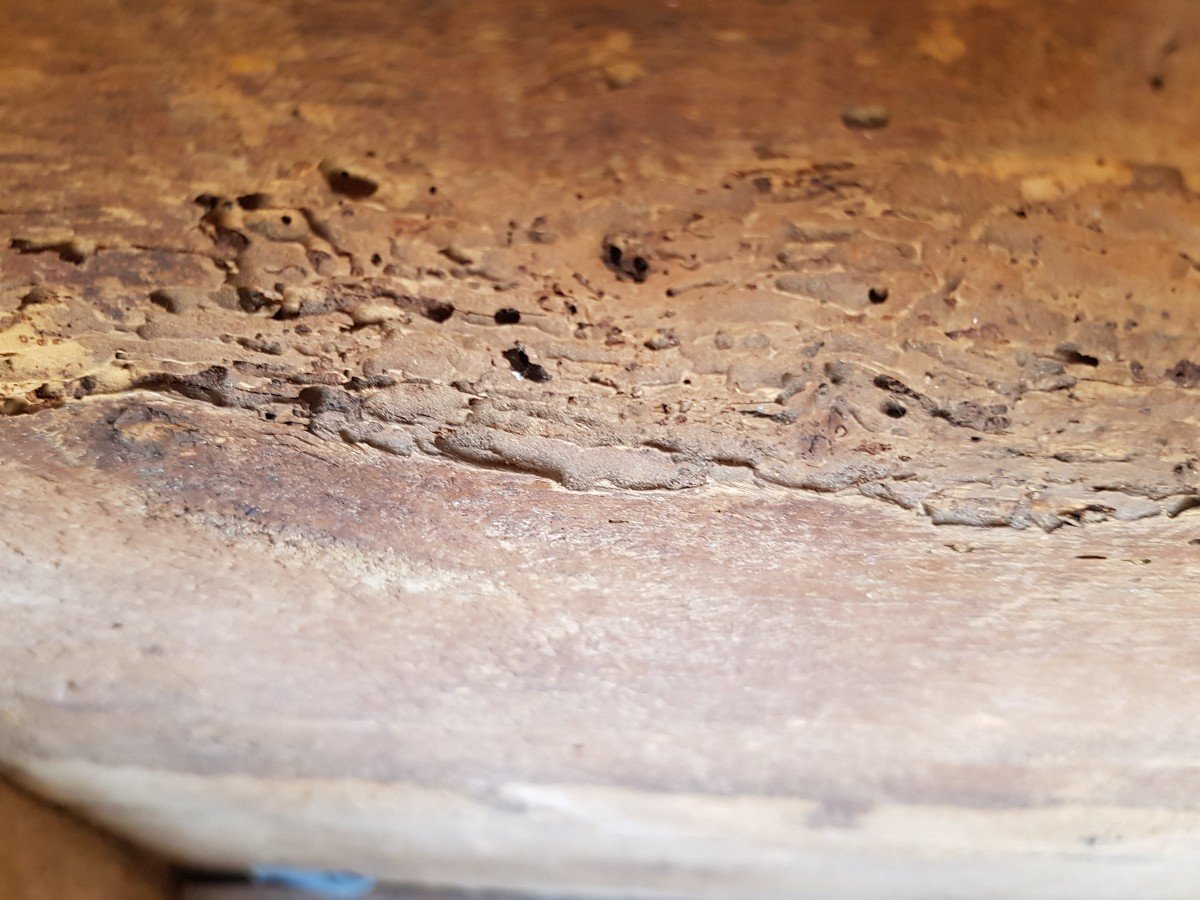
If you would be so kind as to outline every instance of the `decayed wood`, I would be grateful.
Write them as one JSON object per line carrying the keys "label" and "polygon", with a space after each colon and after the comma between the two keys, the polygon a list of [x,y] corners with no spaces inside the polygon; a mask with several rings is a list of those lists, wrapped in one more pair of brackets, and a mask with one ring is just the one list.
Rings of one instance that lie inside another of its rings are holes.
{"label": "decayed wood", "polygon": [[8,11],[0,46],[0,526],[0,760],[21,778],[180,859],[213,866],[288,861],[448,883],[769,896],[809,887],[837,894],[1002,892],[1015,876],[1028,895],[1186,894],[1197,877],[1195,583],[1200,572],[1198,201],[1200,126],[1194,90],[1200,13],[1184,2],[1028,3],[593,4],[187,3],[127,12],[61,1]]}

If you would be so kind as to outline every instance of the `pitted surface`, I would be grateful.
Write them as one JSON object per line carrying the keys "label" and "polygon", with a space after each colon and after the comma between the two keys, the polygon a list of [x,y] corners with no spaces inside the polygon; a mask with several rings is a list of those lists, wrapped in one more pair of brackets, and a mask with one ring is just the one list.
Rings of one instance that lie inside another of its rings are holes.
{"label": "pitted surface", "polygon": [[310,2],[45,0],[4,10],[0,60],[0,766],[112,827],[191,863],[230,869],[273,860],[416,880],[565,892],[708,896],[958,896],[965,885],[1000,896],[1193,897],[1200,843],[1197,813],[1197,474],[1200,6],[1181,0],[811,0],[789,2]]}
{"label": "pitted surface", "polygon": [[[343,22],[327,22],[320,7],[297,5],[304,14],[223,22],[215,6],[152,14],[138,27],[178,34],[201,22],[257,37],[254,53],[166,52],[144,34],[35,43],[10,75],[9,114],[37,125],[8,134],[3,300],[3,409],[24,414],[105,394],[163,391],[404,458],[417,453],[532,473],[573,489],[681,490],[712,482],[866,494],[947,523],[1028,526],[1173,515],[1197,502],[1200,276],[1193,156],[1183,122],[1147,157],[1148,110],[1133,114],[1123,103],[1171,105],[1175,83],[1160,72],[1191,65],[1179,37],[1197,26],[1184,6],[1127,37],[1148,53],[1145,65],[1108,73],[1091,45],[1047,47],[1059,66],[1015,96],[996,83],[996,57],[1018,37],[978,31],[989,17],[1007,17],[1025,36],[1055,32],[1020,8],[970,7],[900,23],[882,15],[873,34],[851,27],[830,4],[821,41],[804,36],[797,14],[765,4],[740,28],[719,28],[724,12],[609,13],[566,6],[529,45],[505,40],[514,21],[502,10],[420,15],[397,38],[408,64],[330,52],[388,7],[356,4]],[[742,117],[750,83],[716,91],[717,75],[675,49],[680,36],[708,40],[707,63],[798,78],[810,92],[779,100],[794,116]],[[1110,85],[1111,97],[1062,122],[1063,97],[1090,80]],[[435,48],[467,34],[475,68],[458,66],[451,84]],[[811,69],[851,51],[853,72],[839,89]],[[1004,104],[995,117],[951,118],[968,96]],[[879,75],[899,65],[926,94],[921,104]],[[1094,155],[1081,154],[1080,134],[1121,118],[1123,130],[1089,139]],[[430,85],[454,98],[454,109],[432,117]],[[154,88],[114,98],[153,64]],[[61,117],[19,103],[39,90]],[[837,97],[888,99],[882,110],[842,104]],[[521,58],[497,67],[499,46]]]}

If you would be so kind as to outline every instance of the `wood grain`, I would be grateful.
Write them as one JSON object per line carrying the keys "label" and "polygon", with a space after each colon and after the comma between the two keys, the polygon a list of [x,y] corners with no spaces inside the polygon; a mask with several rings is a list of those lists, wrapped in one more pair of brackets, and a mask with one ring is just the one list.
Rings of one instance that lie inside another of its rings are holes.
{"label": "wood grain", "polygon": [[109,3],[9,6],[0,43],[0,746],[0,762],[19,779],[181,861],[218,867],[268,863],[351,868],[399,880],[526,889],[720,896],[1189,896],[1199,866],[1196,585],[1200,576],[1200,286],[1197,212],[1200,13],[1186,2],[739,4]]}

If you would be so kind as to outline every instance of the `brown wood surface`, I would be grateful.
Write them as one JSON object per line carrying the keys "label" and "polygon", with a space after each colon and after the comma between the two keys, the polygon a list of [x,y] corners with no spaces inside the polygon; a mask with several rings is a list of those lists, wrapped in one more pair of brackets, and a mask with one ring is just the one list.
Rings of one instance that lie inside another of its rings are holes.
{"label": "brown wood surface", "polygon": [[173,895],[172,879],[166,866],[159,860],[138,851],[5,782],[0,782],[0,896],[17,900],[166,900]]}
{"label": "brown wood surface", "polygon": [[1200,200],[1200,10],[1186,2],[435,3],[47,2],[2,8],[0,13],[0,764],[26,783],[185,863],[225,868],[267,863],[350,869],[430,884],[708,896],[1189,897],[1200,880],[1200,626],[1195,618],[1200,570]]}

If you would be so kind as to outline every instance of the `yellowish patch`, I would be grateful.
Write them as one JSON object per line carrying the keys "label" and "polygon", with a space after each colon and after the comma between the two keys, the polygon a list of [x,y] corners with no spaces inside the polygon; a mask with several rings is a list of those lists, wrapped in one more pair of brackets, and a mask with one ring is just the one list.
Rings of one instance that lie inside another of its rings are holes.
{"label": "yellowish patch", "polygon": [[619,88],[626,87],[636,82],[645,74],[643,66],[636,60],[626,59],[606,65],[604,69],[605,82],[612,88]]}
{"label": "yellowish patch", "polygon": [[40,86],[45,79],[45,74],[37,69],[19,66],[0,66],[0,90],[7,92],[32,89]]}
{"label": "yellowish patch", "polygon": [[641,63],[633,53],[633,36],[629,31],[615,30],[607,33],[593,44],[589,52],[589,62],[600,69],[608,86],[613,89],[624,88],[634,83],[644,76],[645,71]]}
{"label": "yellowish patch", "polygon": [[1036,176],[1022,179],[1020,186],[1022,196],[1025,200],[1033,202],[1045,202],[1058,199],[1067,193],[1067,188],[1061,181],[1053,177],[1045,176]]}
{"label": "yellowish patch", "polygon": [[1031,202],[1046,202],[1070,195],[1090,185],[1099,184],[1127,184],[1131,178],[1128,166],[1118,163],[1098,161],[1094,156],[1034,156],[1017,153],[1000,153],[993,156],[973,161],[961,160],[935,160],[932,167],[939,172],[983,176],[1002,181],[1018,180],[1023,198]]}
{"label": "yellowish patch", "polygon": [[630,53],[633,45],[633,37],[630,32],[623,30],[614,30],[606,33],[604,37],[594,43],[589,54],[592,64],[603,64],[613,59]]}
{"label": "yellowish patch", "polygon": [[269,74],[274,72],[277,64],[274,59],[263,54],[236,54],[228,58],[227,63],[228,72],[232,75],[241,76]]}
{"label": "yellowish patch", "polygon": [[953,23],[947,19],[937,19],[931,29],[918,38],[918,48],[921,53],[945,65],[952,64],[967,53],[967,45],[955,31]]}

